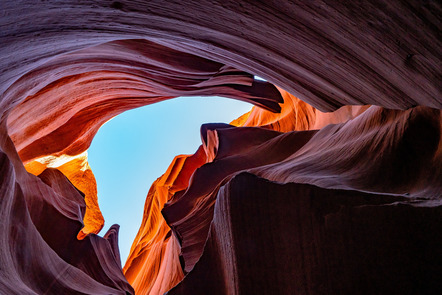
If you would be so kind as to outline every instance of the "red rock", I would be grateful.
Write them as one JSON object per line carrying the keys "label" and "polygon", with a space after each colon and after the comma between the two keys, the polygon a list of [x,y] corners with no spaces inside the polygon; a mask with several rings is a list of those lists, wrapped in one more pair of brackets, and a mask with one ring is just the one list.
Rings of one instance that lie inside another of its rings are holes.
{"label": "red rock", "polygon": [[60,157],[44,157],[37,160],[26,163],[25,167],[28,172],[37,176],[44,171],[47,167],[55,168],[64,174],[74,186],[84,194],[84,198],[86,205],[86,210],[83,218],[84,226],[78,234],[78,238],[81,239],[91,233],[99,233],[104,225],[104,219],[99,208],[98,203],[97,188],[94,175],[88,163],[87,153],[83,153],[73,157],[68,157],[64,156]]}
{"label": "red rock", "polygon": [[149,191],[146,201],[142,223],[139,231],[134,241],[127,261],[124,267],[125,276],[137,292],[143,293],[162,294],[181,281],[183,277],[183,271],[181,267],[179,258],[180,246],[178,241],[165,221],[161,214],[161,210],[166,202],[178,194],[187,187],[189,180],[194,171],[205,162],[206,158],[201,146],[194,156],[177,156],[169,167],[166,173],[156,180]]}
{"label": "red rock", "polygon": [[[170,289],[169,294],[337,294],[441,294],[442,241],[440,237],[442,197],[441,48],[440,28],[441,2],[435,1],[308,2],[304,1],[173,1],[153,1],[144,2],[72,1],[3,1],[0,10],[0,193],[0,293],[11,294],[161,294]],[[78,155],[86,150],[99,127],[108,120],[126,110],[182,95],[219,95],[247,101],[267,110],[255,108],[231,124],[205,124],[201,130],[203,145],[194,156],[178,156],[165,174],[154,183],[147,197],[143,222],[123,271],[118,251],[118,226],[112,227],[103,239],[95,235],[103,224],[97,206],[87,219],[86,202],[95,202],[93,174],[82,177],[77,168],[86,166],[76,161],[54,170],[44,159]],[[251,72],[283,88],[276,89],[271,83],[254,81]]]}
{"label": "red rock", "polygon": [[[404,204],[411,206],[421,198],[426,199],[438,198],[437,209],[440,204],[441,188],[440,181],[441,153],[438,149],[441,131],[440,124],[440,111],[426,108],[417,108],[407,111],[394,111],[373,107],[362,115],[346,123],[328,126],[317,132],[310,131],[285,133],[272,137],[262,136],[273,131],[256,128],[237,128],[232,130],[216,126],[217,140],[211,140],[219,146],[205,149],[219,151],[222,156],[213,158],[213,162],[204,165],[196,170],[186,192],[163,209],[163,214],[168,222],[177,233],[182,245],[181,251],[185,264],[185,271],[190,272],[201,257],[213,218],[213,207],[222,189],[238,171],[247,171],[278,183],[306,183],[329,189],[349,189],[365,192],[369,191],[384,195],[387,199],[391,193],[411,196]],[[259,198],[262,192],[251,187],[247,188]],[[265,276],[270,270],[258,269],[258,276]],[[226,153],[226,147],[233,147],[233,155]],[[362,157],[370,151],[374,152],[370,159]],[[228,136],[230,131],[245,136]],[[256,143],[253,147],[249,138],[253,138]],[[428,203],[422,207],[433,207],[434,204]],[[327,289],[327,293],[333,293],[336,289]],[[433,239],[434,244],[440,243],[439,239]],[[245,147],[242,151],[236,147]],[[405,280],[413,280],[410,276]],[[228,145],[223,145],[225,139]],[[261,137],[262,142],[257,141]]]}
{"label": "red rock", "polygon": [[27,88],[28,97],[8,115],[8,130],[23,162],[27,162],[36,158],[49,155],[78,155],[87,149],[100,126],[113,117],[127,110],[180,96],[201,95],[220,95],[251,102],[276,112],[281,107],[276,103],[283,100],[273,85],[265,82],[254,81],[250,74],[223,65],[194,55],[182,53],[146,40],[125,40],[103,44],[58,57],[25,75],[17,85],[16,88]]}
{"label": "red rock", "polygon": [[133,290],[122,274],[119,259],[119,255],[115,255],[113,248],[114,240],[91,235],[80,241],[75,238],[82,226],[81,217],[84,212],[85,206],[82,196],[67,180],[61,173],[55,170],[48,170],[41,176],[45,183],[35,176],[28,174],[14,173],[14,166],[2,150],[1,155],[1,186],[2,197],[0,202],[2,227],[1,249],[0,253],[2,262],[1,290],[2,294],[54,294],[58,293],[69,294],[120,294],[133,293]]}
{"label": "red rock", "polygon": [[9,88],[26,73],[59,55],[116,40],[139,39],[149,39],[170,47],[220,62],[257,75],[281,87],[322,111],[332,111],[344,105],[379,105],[389,108],[404,109],[417,105],[441,108],[440,73],[441,47],[439,16],[442,10],[439,1],[412,1],[340,2],[328,0],[322,2],[280,1],[271,3],[230,0],[186,2],[178,1],[165,4],[163,0],[155,0],[143,3],[129,1],[113,2],[100,0],[83,2],[71,1],[61,3],[57,1],[33,2],[2,2],[2,34],[0,54],[3,58],[0,94],[8,89],[8,93],[17,92],[15,98],[2,103],[2,109],[8,109],[30,94],[28,86],[17,90],[18,85]]}
{"label": "red rock", "polygon": [[439,277],[441,270],[441,237],[433,234],[441,227],[441,206],[427,206],[422,203],[413,205],[406,196],[370,194],[357,191],[325,189],[305,184],[283,184],[272,182],[244,172],[237,175],[220,189],[215,206],[214,217],[202,257],[181,283],[167,294],[337,294],[431,294],[441,289]]}

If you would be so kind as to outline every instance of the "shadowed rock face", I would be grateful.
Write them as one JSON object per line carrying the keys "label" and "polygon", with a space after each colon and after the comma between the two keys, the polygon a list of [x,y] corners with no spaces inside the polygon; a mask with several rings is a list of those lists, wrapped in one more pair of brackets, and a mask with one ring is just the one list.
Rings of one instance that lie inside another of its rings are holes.
{"label": "shadowed rock face", "polygon": [[[441,194],[440,111],[421,107],[406,111],[388,110],[373,106],[356,118],[345,123],[327,126],[318,131],[298,131],[282,133],[255,128],[215,126],[217,138],[207,150],[219,150],[212,161],[196,170],[187,190],[164,207],[163,216],[178,234],[187,277],[168,294],[206,294],[214,289],[213,294],[262,294],[384,293],[431,293],[441,287],[434,273],[441,273],[441,239],[435,233],[441,225]],[[249,142],[241,152],[237,147],[244,141]],[[251,144],[247,137],[254,133],[255,144]]]}
{"label": "shadowed rock face", "polygon": [[[441,60],[440,16],[442,12],[440,1],[374,1],[359,3],[352,1],[277,1],[273,3],[250,1],[43,1],[13,1],[1,3],[0,33],[0,227],[0,294],[198,294],[442,294],[440,278],[442,261],[440,229],[442,225]],[[143,220],[127,261],[122,268],[118,247],[118,225],[113,226],[103,238],[96,235],[105,222],[98,207],[95,180],[84,153],[101,125],[123,111],[183,95],[218,95],[250,102],[257,106],[230,124],[206,124],[201,127],[202,146],[192,155],[177,156],[165,173],[152,186],[146,199]],[[252,73],[272,82],[254,81]]]}
{"label": "shadowed rock face", "polygon": [[437,274],[440,274],[440,239],[433,236],[441,225],[440,217],[442,213],[440,206],[415,206],[402,196],[371,194],[350,190],[329,190],[305,184],[280,184],[268,181],[242,171],[218,191],[212,222],[203,255],[193,269],[178,286],[167,294],[349,294],[431,294],[441,288]]}

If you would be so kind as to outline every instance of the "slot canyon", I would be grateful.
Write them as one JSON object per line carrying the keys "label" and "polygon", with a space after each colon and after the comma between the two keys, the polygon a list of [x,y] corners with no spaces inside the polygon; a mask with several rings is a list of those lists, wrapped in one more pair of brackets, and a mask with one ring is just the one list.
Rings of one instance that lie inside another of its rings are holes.
{"label": "slot canyon", "polygon": [[[120,0],[46,0],[0,1],[0,294],[166,294],[171,295],[216,294],[442,294],[442,2],[437,0],[304,1],[204,0]],[[201,146],[191,155],[177,155],[164,173],[153,183],[139,184],[148,188],[141,224],[126,261],[121,261],[118,243],[118,224],[99,237],[105,220],[99,208],[96,181],[86,153],[101,125],[125,111],[183,96],[219,96],[253,103],[252,109],[229,124],[210,123],[200,126]]]}

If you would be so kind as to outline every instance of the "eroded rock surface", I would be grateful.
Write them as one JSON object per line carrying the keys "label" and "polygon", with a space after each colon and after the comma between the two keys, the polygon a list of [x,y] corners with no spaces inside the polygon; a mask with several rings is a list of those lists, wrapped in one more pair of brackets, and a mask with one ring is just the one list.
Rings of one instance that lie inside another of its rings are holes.
{"label": "eroded rock surface", "polygon": [[[0,5],[0,227],[0,294],[135,294],[292,294],[441,294],[442,162],[441,5],[440,1],[310,1],[159,1],[3,1]],[[206,124],[201,127],[202,145],[194,155],[177,156],[164,175],[153,184],[146,199],[143,221],[123,269],[118,251],[118,226],[113,226],[103,238],[96,235],[104,224],[97,202],[95,179],[84,154],[100,126],[123,111],[183,95],[218,95],[250,102],[257,105],[248,113],[229,124]],[[272,82],[254,80],[252,73]]]}

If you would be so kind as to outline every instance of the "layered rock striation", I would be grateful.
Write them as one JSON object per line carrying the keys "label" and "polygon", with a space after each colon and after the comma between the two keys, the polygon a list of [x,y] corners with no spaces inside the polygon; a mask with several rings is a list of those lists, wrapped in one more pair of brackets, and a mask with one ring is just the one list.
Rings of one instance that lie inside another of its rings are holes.
{"label": "layered rock striation", "polygon": [[[16,182],[19,187],[26,186],[25,197],[30,199],[22,209],[30,212],[36,230],[48,245],[64,262],[63,267],[86,271],[92,281],[103,287],[90,288],[91,295],[101,291],[105,294],[134,293],[123,274],[117,244],[118,227],[112,228],[105,239],[96,236],[103,226],[104,220],[98,207],[95,178],[87,162],[86,150],[100,126],[108,120],[125,110],[158,102],[182,95],[220,95],[251,102],[272,111],[280,110],[278,103],[284,101],[279,92],[271,83],[254,80],[252,75],[204,58],[180,52],[146,40],[126,40],[104,44],[58,57],[26,74],[12,89],[26,89],[28,96],[8,114],[7,121],[3,123],[8,133],[4,133],[6,149],[16,165],[14,172],[21,171],[20,177]],[[56,283],[65,284],[62,277],[49,277],[37,286],[29,286],[37,294],[59,292]],[[81,281],[60,289],[66,294],[86,293]],[[179,248],[175,239],[171,239],[171,244],[166,257],[172,261]],[[13,286],[15,281],[29,279],[25,273],[5,280],[4,284]],[[176,283],[183,277],[179,265],[172,264],[177,274],[172,282]],[[171,287],[170,282],[155,288],[166,291]],[[167,268],[161,271],[162,277],[168,277],[171,270]],[[36,205],[37,199],[44,203],[48,197],[50,201],[48,205]],[[140,286],[149,285],[150,279],[144,278]],[[58,173],[56,178],[47,176],[46,173]],[[159,233],[155,233],[157,239],[165,238]],[[22,253],[13,251],[19,260]],[[46,196],[46,189],[55,191]],[[3,94],[6,100],[12,92]],[[44,185],[37,180],[34,175],[43,180]],[[51,222],[55,222],[57,226],[51,228]],[[161,257],[153,257],[163,262]],[[41,189],[42,185],[50,188]],[[152,226],[156,226],[153,219]]]}
{"label": "layered rock striation", "polygon": [[[168,294],[225,294],[254,293],[273,294],[374,293],[431,294],[441,287],[436,275],[441,272],[441,239],[436,233],[441,224],[441,195],[440,110],[419,107],[405,112],[371,107],[361,115],[345,123],[329,125],[318,131],[301,131],[267,134],[260,128],[217,128],[217,147],[209,149],[219,151],[212,161],[197,170],[186,192],[168,203],[163,210],[163,215],[178,234],[187,277]],[[262,137],[262,141],[239,152],[237,148],[246,137],[233,136],[242,132],[255,132],[254,140]]]}
{"label": "layered rock striation", "polygon": [[[378,1],[360,3],[348,1],[278,1],[274,2],[238,1],[43,1],[1,2],[0,7],[0,227],[0,294],[203,294],[442,294],[440,279],[442,260],[442,142],[441,58],[440,17],[442,9],[439,1]],[[118,251],[118,225],[113,226],[103,238],[96,235],[105,223],[98,206],[95,180],[85,153],[100,126],[123,111],[184,95],[217,95],[250,102],[257,106],[230,124],[206,124],[201,127],[202,144],[194,155],[178,155],[165,173],[153,183],[146,199],[142,224],[123,268]],[[255,80],[251,72],[271,82]]]}

